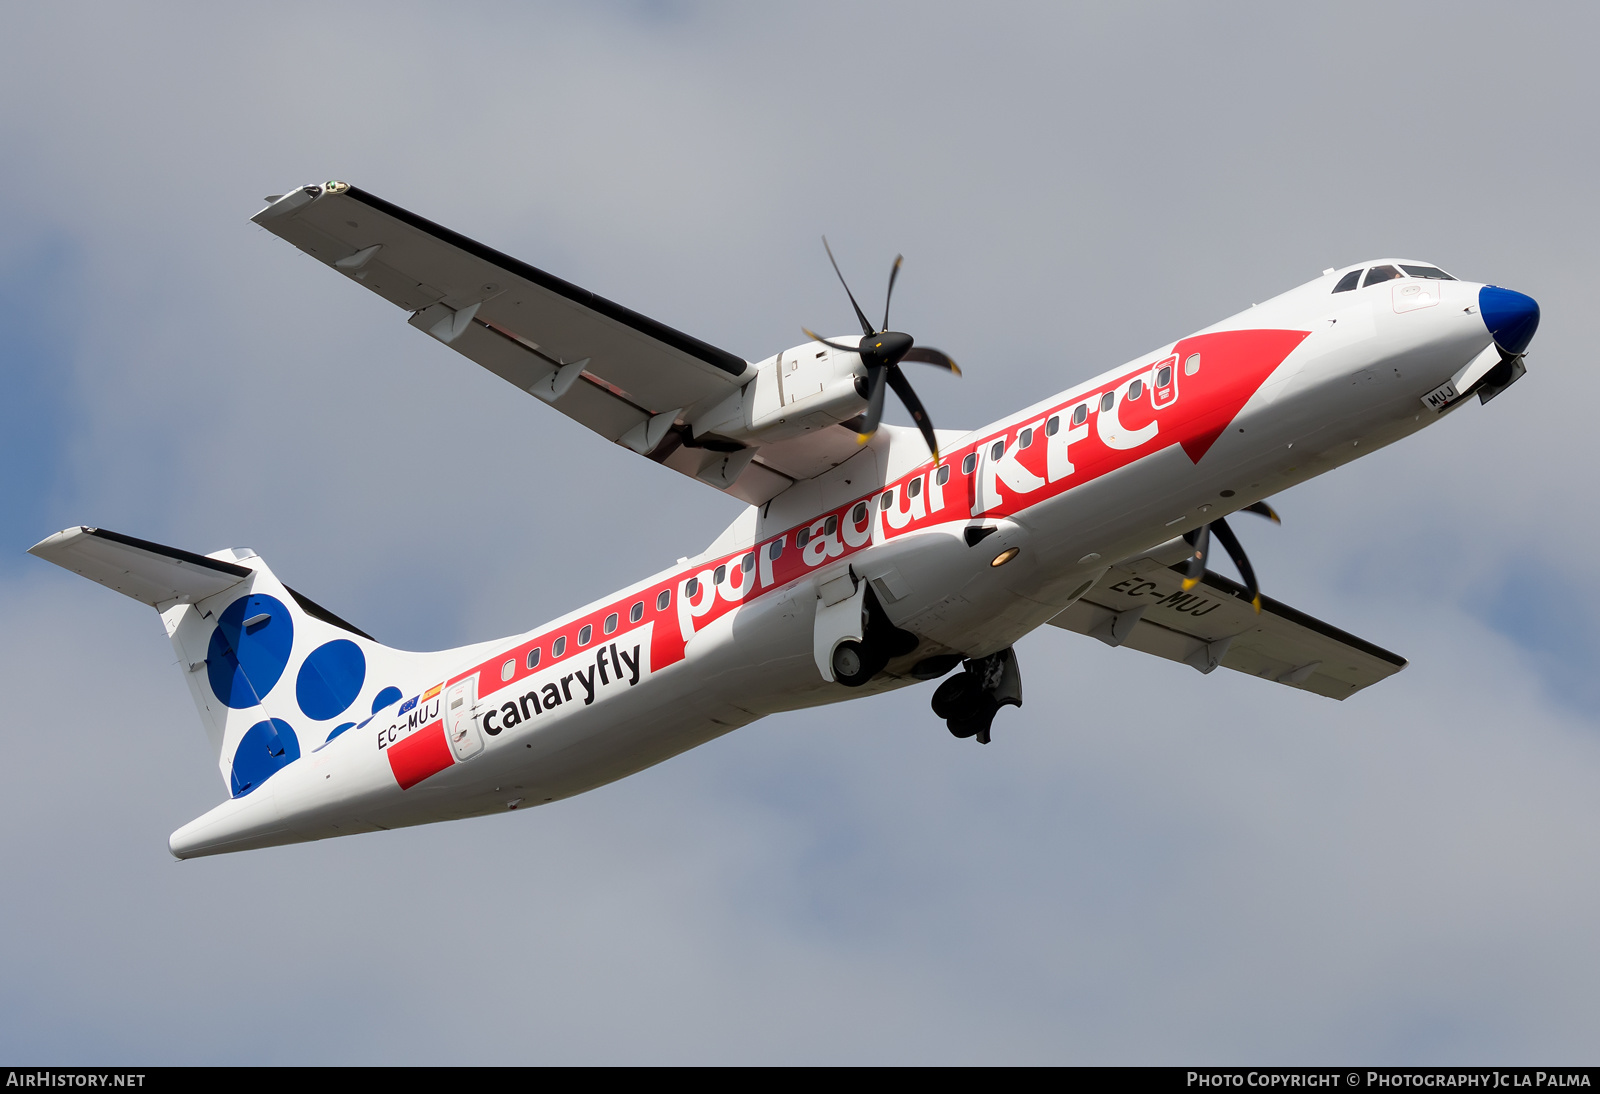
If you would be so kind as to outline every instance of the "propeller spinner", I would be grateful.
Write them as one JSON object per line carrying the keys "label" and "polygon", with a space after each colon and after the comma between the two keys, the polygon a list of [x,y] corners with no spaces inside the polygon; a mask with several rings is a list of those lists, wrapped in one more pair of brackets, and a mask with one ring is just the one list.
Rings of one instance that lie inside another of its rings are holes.
{"label": "propeller spinner", "polygon": [[802,327],[807,336],[834,349],[859,354],[867,372],[863,394],[868,400],[868,409],[851,423],[857,430],[859,443],[865,444],[876,431],[881,421],[886,387],[892,389],[911,415],[929,446],[937,464],[940,458],[935,434],[926,410],[899,366],[907,362],[930,364],[961,376],[960,369],[948,355],[930,347],[916,346],[911,335],[888,330],[889,307],[895,283],[904,258],[896,255],[890,274],[882,328],[875,330],[855,299],[824,237],[823,242],[831,264],[845,289],[863,331],[863,336],[856,345],[832,342]]}

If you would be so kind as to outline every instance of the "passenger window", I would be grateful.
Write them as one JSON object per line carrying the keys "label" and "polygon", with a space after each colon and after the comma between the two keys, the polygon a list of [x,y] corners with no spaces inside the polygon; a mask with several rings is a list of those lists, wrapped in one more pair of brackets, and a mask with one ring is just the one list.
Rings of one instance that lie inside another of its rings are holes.
{"label": "passenger window", "polygon": [[910,497],[915,498],[919,496],[922,490],[922,480],[920,476],[912,480],[908,485],[907,489]]}
{"label": "passenger window", "polygon": [[942,486],[948,483],[950,475],[950,466],[946,464],[940,466],[935,477],[935,481],[937,485]]}
{"label": "passenger window", "polygon": [[656,605],[658,611],[666,610],[670,603],[671,598],[671,594],[670,590],[663,590],[658,595]]}
{"label": "passenger window", "polygon": [[1127,395],[1127,399],[1131,401],[1135,401],[1139,399],[1142,394],[1143,386],[1142,380],[1136,378],[1129,386]]}
{"label": "passenger window", "polygon": [[1358,286],[1362,270],[1357,269],[1347,273],[1341,278],[1332,291],[1336,293],[1354,290]]}
{"label": "passenger window", "polygon": [[630,610],[629,617],[631,623],[638,623],[642,618],[644,610],[644,605],[642,601],[634,604]]}
{"label": "passenger window", "polygon": [[1385,265],[1373,267],[1369,270],[1363,283],[1363,287],[1370,286],[1400,277],[1400,273],[1392,266]]}
{"label": "passenger window", "polygon": [[801,528],[797,534],[797,547],[803,548],[808,544],[810,537],[810,528]]}
{"label": "passenger window", "polygon": [[880,509],[885,511],[889,509],[893,503],[894,495],[893,489],[890,489],[880,496]]}
{"label": "passenger window", "polygon": [[1201,355],[1197,353],[1188,356],[1185,361],[1184,366],[1185,375],[1194,375],[1199,371],[1201,363]]}
{"label": "passenger window", "polygon": [[1088,414],[1087,404],[1081,404],[1074,409],[1072,421],[1075,426],[1085,424]]}
{"label": "passenger window", "polygon": [[578,643],[580,646],[588,644],[592,636],[592,625],[585,624],[580,630],[578,634]]}
{"label": "passenger window", "polygon": [[617,613],[612,613],[605,618],[603,630],[605,634],[609,635],[615,632],[618,626],[619,621],[619,617]]}
{"label": "passenger window", "polygon": [[714,584],[721,585],[724,581],[726,577],[727,569],[726,565],[719,565],[714,574]]}
{"label": "passenger window", "polygon": [[692,577],[686,582],[685,589],[685,596],[692,597],[697,595],[699,587],[698,577]]}
{"label": "passenger window", "polygon": [[824,526],[824,535],[832,535],[836,533],[838,524],[837,517],[831,514],[826,520]]}
{"label": "passenger window", "polygon": [[501,677],[502,681],[508,681],[514,676],[516,669],[516,659],[510,659],[503,663],[501,671]]}
{"label": "passenger window", "polygon": [[1172,369],[1170,365],[1165,365],[1158,370],[1155,381],[1158,388],[1164,388],[1170,385],[1172,377]]}
{"label": "passenger window", "polygon": [[1401,269],[1407,274],[1415,278],[1445,280],[1456,280],[1453,276],[1446,273],[1437,267],[1409,265],[1402,264]]}
{"label": "passenger window", "polygon": [[970,452],[963,460],[961,467],[963,474],[971,474],[975,467],[976,455]]}
{"label": "passenger window", "polygon": [[1054,436],[1059,432],[1060,422],[1059,416],[1053,416],[1046,422],[1046,432],[1047,436]]}
{"label": "passenger window", "polygon": [[780,537],[769,544],[769,558],[774,561],[781,557],[785,544],[785,537]]}
{"label": "passenger window", "polygon": [[740,569],[746,573],[750,572],[754,567],[755,557],[753,553],[749,553],[742,558],[740,565]]}
{"label": "passenger window", "polygon": [[1005,445],[1003,440],[998,440],[991,446],[990,455],[992,460],[1000,460],[1004,454]]}
{"label": "passenger window", "polygon": [[1115,404],[1115,397],[1114,393],[1108,391],[1101,396],[1100,407],[1101,412],[1110,412],[1113,408]]}
{"label": "passenger window", "polygon": [[563,636],[554,640],[552,644],[552,653],[553,657],[558,658],[564,655],[566,648],[566,638]]}
{"label": "passenger window", "polygon": [[1025,428],[1019,435],[1018,445],[1019,449],[1024,449],[1032,445],[1033,431],[1031,428]]}
{"label": "passenger window", "polygon": [[851,521],[852,525],[858,525],[867,518],[867,506],[864,501],[859,503],[852,509]]}
{"label": "passenger window", "polygon": [[527,668],[531,670],[537,667],[540,662],[542,651],[540,647],[535,647],[528,652],[526,659]]}

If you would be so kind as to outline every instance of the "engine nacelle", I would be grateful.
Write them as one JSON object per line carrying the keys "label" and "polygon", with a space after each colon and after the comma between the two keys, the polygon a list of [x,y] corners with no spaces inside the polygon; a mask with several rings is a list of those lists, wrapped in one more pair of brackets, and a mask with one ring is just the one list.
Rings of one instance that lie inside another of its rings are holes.
{"label": "engine nacelle", "polygon": [[868,405],[857,384],[867,376],[859,354],[836,350],[816,341],[783,352],[756,365],[756,376],[740,390],[696,418],[692,425],[696,437],[709,433],[755,444],[777,442],[840,423],[863,413]]}

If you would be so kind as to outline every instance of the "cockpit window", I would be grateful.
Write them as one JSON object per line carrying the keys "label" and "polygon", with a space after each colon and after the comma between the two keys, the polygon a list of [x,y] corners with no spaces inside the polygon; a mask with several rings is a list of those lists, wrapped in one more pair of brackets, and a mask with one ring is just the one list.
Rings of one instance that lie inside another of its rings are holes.
{"label": "cockpit window", "polygon": [[1354,290],[1358,286],[1362,272],[1360,268],[1347,273],[1341,278],[1332,291],[1335,293]]}
{"label": "cockpit window", "polygon": [[1407,265],[1402,264],[1401,269],[1407,274],[1415,278],[1446,280],[1456,280],[1453,276],[1435,267],[1429,266]]}
{"label": "cockpit window", "polygon": [[1369,286],[1400,277],[1401,273],[1392,266],[1386,265],[1380,265],[1372,268],[1368,271],[1363,286]]}

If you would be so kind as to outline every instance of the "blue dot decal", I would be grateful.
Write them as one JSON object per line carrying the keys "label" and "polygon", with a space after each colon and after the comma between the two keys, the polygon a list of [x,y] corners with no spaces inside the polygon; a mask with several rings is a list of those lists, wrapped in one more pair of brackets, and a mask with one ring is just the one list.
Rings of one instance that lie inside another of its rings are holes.
{"label": "blue dot decal", "polygon": [[277,771],[299,757],[300,749],[296,734],[289,724],[279,719],[269,719],[257,723],[245,733],[235,752],[232,764],[231,791],[234,798],[246,795],[261,785]]}
{"label": "blue dot decal", "polygon": [[309,718],[320,721],[338,716],[355,701],[365,680],[366,665],[364,655],[358,645],[346,639],[338,639],[319,646],[308,655],[297,676],[296,696],[299,707]]}
{"label": "blue dot decal", "polygon": [[293,641],[293,622],[289,612],[281,601],[267,594],[255,594],[238,598],[222,612],[210,640],[207,657],[207,669],[210,686],[217,697],[230,708],[241,709],[253,706],[268,694],[281,677],[287,665]]}
{"label": "blue dot decal", "polygon": [[330,742],[348,730],[355,727],[355,723],[347,722],[339,725],[329,734],[324,744]]}
{"label": "blue dot decal", "polygon": [[399,700],[403,694],[399,688],[392,686],[388,686],[381,690],[372,700],[371,712],[374,716],[381,710]]}

